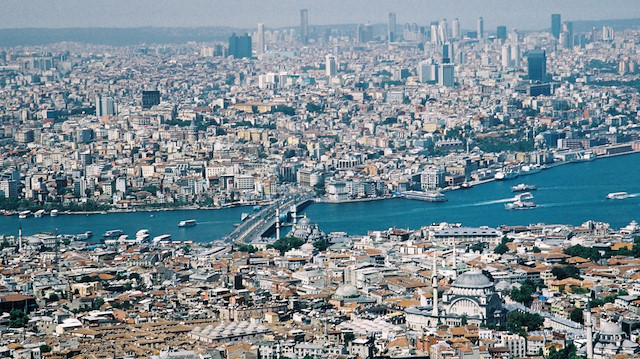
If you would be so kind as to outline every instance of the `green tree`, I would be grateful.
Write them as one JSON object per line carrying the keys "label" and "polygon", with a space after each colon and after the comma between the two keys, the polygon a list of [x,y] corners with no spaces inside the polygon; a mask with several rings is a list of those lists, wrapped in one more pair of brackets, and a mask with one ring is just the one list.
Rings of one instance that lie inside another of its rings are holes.
{"label": "green tree", "polygon": [[52,351],[52,348],[48,345],[44,344],[39,346],[41,353],[48,353]]}
{"label": "green tree", "polygon": [[354,334],[350,332],[347,332],[343,334],[344,341],[345,343],[349,343],[355,339],[355,335]]}
{"label": "green tree", "polygon": [[29,319],[28,315],[23,311],[18,309],[15,309],[10,312],[10,320],[9,327],[12,328],[17,328],[26,327],[28,323]]}
{"label": "green tree", "polygon": [[519,334],[523,336],[526,336],[528,332],[537,330],[541,329],[544,322],[544,318],[538,314],[525,313],[518,311],[514,311],[509,314],[507,325],[507,328],[510,332]]}
{"label": "green tree", "polygon": [[294,248],[298,248],[304,244],[304,240],[291,236],[287,236],[276,240],[273,244],[268,246],[268,248],[273,248],[278,250],[282,254]]}
{"label": "green tree", "polygon": [[323,251],[327,249],[331,244],[327,241],[324,239],[319,239],[313,242],[313,246],[319,250],[319,251]]}
{"label": "green tree", "polygon": [[554,267],[551,272],[556,278],[560,280],[568,278],[572,278],[581,279],[580,274],[580,270],[576,267],[573,265],[568,265],[565,267]]}
{"label": "green tree", "polygon": [[574,308],[570,313],[569,319],[575,322],[577,322],[583,324],[584,322],[583,309],[581,308]]}

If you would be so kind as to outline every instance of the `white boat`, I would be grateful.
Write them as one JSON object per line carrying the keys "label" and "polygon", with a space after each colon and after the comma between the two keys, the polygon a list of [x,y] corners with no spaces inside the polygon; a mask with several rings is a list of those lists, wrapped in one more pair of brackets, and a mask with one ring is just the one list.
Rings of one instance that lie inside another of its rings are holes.
{"label": "white boat", "polygon": [[158,245],[163,243],[168,242],[171,240],[171,235],[167,234],[165,234],[163,235],[157,236],[153,238],[152,243],[154,245]]}
{"label": "white boat", "polygon": [[444,202],[448,199],[442,194],[438,192],[431,192],[411,191],[407,191],[402,193],[403,196],[408,199],[419,200],[429,202]]}
{"label": "white boat", "polygon": [[535,165],[525,165],[521,167],[520,175],[528,175],[537,173],[541,171],[543,169],[539,166],[541,165],[533,164]]}
{"label": "white boat", "polygon": [[136,232],[136,243],[142,243],[148,241],[150,237],[149,230],[147,229],[142,229]]}
{"label": "white boat", "polygon": [[59,211],[56,209],[52,209],[50,213],[51,218],[52,217],[54,217],[58,216]]}
{"label": "white boat", "polygon": [[181,227],[192,227],[196,225],[196,221],[195,219],[191,219],[189,220],[184,220],[179,222],[178,226]]}
{"label": "white boat", "polygon": [[28,218],[32,214],[31,211],[26,210],[28,211],[23,211],[19,212],[19,218],[22,219]]}
{"label": "white boat", "polygon": [[241,221],[245,221],[249,216],[249,213],[242,213],[241,216]]}
{"label": "white boat", "polygon": [[512,186],[511,189],[512,192],[519,192],[535,190],[538,188],[536,187],[538,186],[529,184],[522,183],[515,186]]}
{"label": "white boat", "polygon": [[507,180],[515,178],[519,176],[521,171],[513,169],[509,169],[507,170],[503,170],[496,173],[494,177],[497,180]]}
{"label": "white boat", "polygon": [[45,214],[45,210],[43,209],[41,209],[34,212],[34,217],[36,218],[40,218]]}
{"label": "white boat", "polygon": [[527,192],[525,192],[515,196],[516,201],[524,201],[533,199],[534,197],[531,193]]}
{"label": "white boat", "polygon": [[93,235],[91,231],[86,231],[85,233],[79,234],[77,235],[77,239],[80,240],[86,240],[92,237],[92,235]]}
{"label": "white boat", "polygon": [[612,192],[614,193],[610,193],[605,197],[608,199],[625,199],[629,197],[629,194],[626,192]]}
{"label": "white boat", "polygon": [[109,230],[105,232],[103,236],[106,239],[116,239],[120,237],[123,233],[123,231],[121,230]]}
{"label": "white boat", "polygon": [[537,206],[535,202],[531,201],[518,201],[514,202],[505,204],[505,209],[509,210],[524,209],[531,209],[536,207]]}

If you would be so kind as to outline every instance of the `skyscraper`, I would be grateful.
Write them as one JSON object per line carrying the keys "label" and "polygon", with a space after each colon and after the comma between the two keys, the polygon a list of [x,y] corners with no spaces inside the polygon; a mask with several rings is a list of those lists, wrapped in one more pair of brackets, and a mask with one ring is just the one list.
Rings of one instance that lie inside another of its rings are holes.
{"label": "skyscraper", "polygon": [[438,84],[441,86],[450,87],[454,87],[455,83],[454,72],[454,64],[441,64],[439,71]]}
{"label": "skyscraper", "polygon": [[454,39],[458,39],[461,37],[460,30],[460,24],[458,18],[455,18],[452,24],[452,36]]}
{"label": "skyscraper", "polygon": [[559,38],[561,30],[561,15],[559,14],[552,14],[551,17],[551,32],[553,36],[557,39]]}
{"label": "skyscraper", "polygon": [[496,34],[496,38],[500,40],[506,40],[507,38],[507,31],[506,26],[497,26]]}
{"label": "skyscraper", "polygon": [[481,17],[479,17],[477,23],[477,35],[478,39],[483,39],[484,37],[484,27],[483,18]]}
{"label": "skyscraper", "polygon": [[395,42],[396,40],[396,14],[392,12],[388,14],[388,41],[391,42]]}
{"label": "skyscraper", "polygon": [[257,54],[263,54],[265,51],[265,41],[264,24],[262,23],[258,23],[257,42]]}
{"label": "skyscraper", "polygon": [[528,76],[531,81],[537,81],[544,82],[546,79],[546,52],[543,50],[533,50],[528,53],[527,59],[528,61]]}
{"label": "skyscraper", "polygon": [[143,109],[147,109],[159,104],[160,104],[160,95],[159,91],[155,90],[153,91],[143,91],[142,94],[142,107]]}
{"label": "skyscraper", "polygon": [[336,58],[331,55],[327,55],[326,58],[326,62],[325,66],[326,70],[326,75],[330,77],[336,75],[337,71],[337,67],[335,59]]}
{"label": "skyscraper", "polygon": [[99,118],[106,116],[115,115],[115,106],[112,98],[110,97],[100,95],[96,95],[96,116]]}
{"label": "skyscraper", "polygon": [[300,42],[304,44],[308,43],[309,36],[308,25],[308,14],[307,9],[301,9],[300,12]]}
{"label": "skyscraper", "polygon": [[247,33],[239,37],[234,33],[229,37],[228,43],[229,45],[229,56],[233,56],[235,58],[250,58],[252,53],[251,48],[251,38]]}

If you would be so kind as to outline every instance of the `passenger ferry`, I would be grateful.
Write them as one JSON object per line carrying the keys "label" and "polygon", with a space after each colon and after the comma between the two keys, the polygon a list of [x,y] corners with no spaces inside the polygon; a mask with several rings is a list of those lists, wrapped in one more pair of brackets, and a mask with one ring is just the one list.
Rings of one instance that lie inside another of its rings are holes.
{"label": "passenger ferry", "polygon": [[51,218],[52,217],[54,217],[58,216],[59,211],[56,209],[52,209],[50,213]]}
{"label": "passenger ferry", "polygon": [[505,209],[509,210],[524,209],[531,209],[536,207],[537,206],[535,202],[531,201],[515,201],[517,202],[509,203],[505,204]]}
{"label": "passenger ferry", "polygon": [[25,210],[27,211],[23,211],[19,212],[19,218],[22,219],[28,218],[32,214],[31,211]]}
{"label": "passenger ferry", "polygon": [[34,217],[36,218],[40,218],[45,214],[45,210],[43,209],[41,209],[39,210],[34,213]]}
{"label": "passenger ferry", "polygon": [[123,231],[118,229],[119,230],[110,230],[105,232],[103,236],[106,239],[118,239],[122,234],[123,236]]}
{"label": "passenger ferry", "polygon": [[520,175],[520,171],[516,169],[507,169],[509,170],[504,170],[500,171],[495,174],[494,179],[499,180],[507,180],[515,178],[519,176]]}
{"label": "passenger ferry", "polygon": [[160,245],[164,243],[168,243],[171,239],[171,235],[167,234],[164,234],[153,238],[152,243],[154,245]]}
{"label": "passenger ferry", "polygon": [[184,220],[179,222],[178,227],[192,227],[196,225],[196,221],[195,219],[192,219],[188,220]]}
{"label": "passenger ferry", "polygon": [[511,189],[512,192],[522,192],[526,191],[537,190],[537,186],[535,185],[521,183],[515,186],[512,186]]}
{"label": "passenger ferry", "polygon": [[407,191],[402,193],[404,197],[408,199],[419,200],[429,202],[444,202],[448,199],[442,194],[438,192],[431,192],[411,191]]}
{"label": "passenger ferry", "polygon": [[515,196],[517,202],[518,201],[525,201],[533,199],[534,197],[531,193],[527,192],[523,193],[522,193]]}
{"label": "passenger ferry", "polygon": [[626,192],[612,192],[614,193],[610,193],[605,197],[608,199],[625,199],[629,197],[629,194]]}

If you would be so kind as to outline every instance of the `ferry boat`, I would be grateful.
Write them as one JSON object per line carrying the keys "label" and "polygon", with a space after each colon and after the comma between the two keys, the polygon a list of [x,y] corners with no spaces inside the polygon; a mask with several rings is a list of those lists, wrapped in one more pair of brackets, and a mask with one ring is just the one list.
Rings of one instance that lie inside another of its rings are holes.
{"label": "ferry boat", "polygon": [[608,199],[625,199],[629,197],[629,194],[626,192],[612,192],[614,193],[610,193],[605,197]]}
{"label": "ferry boat", "polygon": [[404,197],[408,199],[419,200],[429,202],[444,202],[448,200],[443,194],[436,192],[429,192],[411,191],[403,192]]}
{"label": "ferry boat", "polygon": [[499,180],[507,180],[515,178],[519,176],[521,171],[512,169],[507,169],[509,170],[504,170],[500,171],[495,174],[494,179]]}
{"label": "ferry boat", "polygon": [[91,231],[87,231],[84,233],[78,234],[77,237],[78,240],[87,240],[93,236],[93,235]]}
{"label": "ferry boat", "polygon": [[505,204],[505,209],[509,210],[526,209],[531,209],[536,207],[537,206],[535,202],[531,201],[518,201],[514,202]]}
{"label": "ferry boat", "polygon": [[537,186],[535,185],[522,183],[515,186],[512,186],[511,189],[512,192],[522,192],[526,191],[537,190]]}
{"label": "ferry boat", "polygon": [[34,217],[36,218],[40,218],[45,214],[45,210],[43,209],[41,209],[39,210],[34,213]]}
{"label": "ferry boat", "polygon": [[528,192],[524,192],[515,196],[517,202],[518,201],[525,201],[533,199],[534,197],[532,194]]}
{"label": "ferry boat", "polygon": [[525,165],[521,167],[520,175],[528,175],[538,173],[543,169],[539,166],[541,165],[533,164],[535,165]]}
{"label": "ferry boat", "polygon": [[179,222],[178,227],[192,227],[196,225],[196,221],[195,219],[192,219],[188,220],[184,220]]}
{"label": "ferry boat", "polygon": [[32,214],[31,211],[25,210],[27,211],[23,211],[19,212],[19,218],[22,219],[28,218]]}
{"label": "ferry boat", "polygon": [[462,189],[469,189],[473,187],[473,184],[469,182],[466,181],[464,182],[460,185],[461,190]]}
{"label": "ferry boat", "polygon": [[51,218],[52,217],[54,217],[58,216],[59,211],[56,209],[52,209],[50,213]]}
{"label": "ferry boat", "polygon": [[169,234],[162,234],[164,235],[157,236],[153,238],[152,243],[154,245],[158,245],[162,243],[167,242],[171,240],[171,235]]}
{"label": "ferry boat", "polygon": [[123,235],[123,231],[118,229],[119,230],[109,230],[104,233],[103,237],[106,239],[116,239]]}
{"label": "ferry boat", "polygon": [[148,229],[142,229],[136,232],[136,242],[140,243],[144,242],[148,240],[150,236],[149,231]]}

